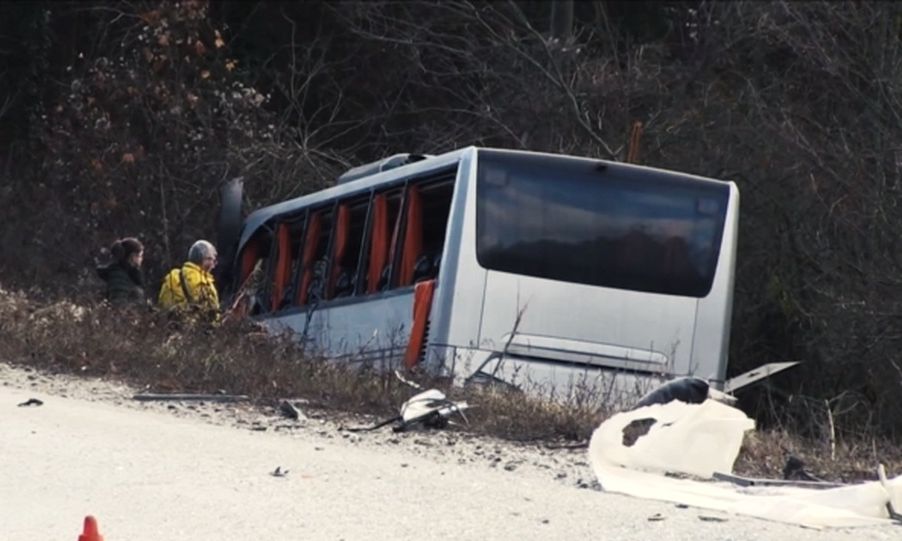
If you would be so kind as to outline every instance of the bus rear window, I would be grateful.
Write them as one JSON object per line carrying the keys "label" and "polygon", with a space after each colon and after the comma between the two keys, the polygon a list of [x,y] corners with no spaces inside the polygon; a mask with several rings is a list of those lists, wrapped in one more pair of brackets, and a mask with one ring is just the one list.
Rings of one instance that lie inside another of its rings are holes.
{"label": "bus rear window", "polygon": [[552,157],[480,151],[477,169],[477,260],[488,269],[562,281],[647,292],[697,297],[704,297],[710,291],[716,267],[729,195],[729,187],[668,173],[637,170],[617,166],[605,167],[598,162]]}

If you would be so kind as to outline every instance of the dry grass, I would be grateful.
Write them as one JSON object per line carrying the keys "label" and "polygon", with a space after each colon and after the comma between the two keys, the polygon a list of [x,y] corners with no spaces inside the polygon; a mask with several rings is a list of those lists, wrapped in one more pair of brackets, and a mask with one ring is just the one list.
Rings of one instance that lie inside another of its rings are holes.
{"label": "dry grass", "polygon": [[876,470],[878,464],[885,464],[889,476],[902,475],[902,449],[891,441],[875,438],[838,442],[834,452],[821,442],[803,438],[780,430],[766,430],[747,434],[734,469],[738,474],[762,478],[782,478],[784,467],[789,456],[795,456],[805,464],[805,471],[821,479],[837,482],[852,482],[877,479]]}
{"label": "dry grass", "polygon": [[546,441],[554,440],[577,441],[587,440],[593,431],[605,417],[603,407],[599,405],[530,397],[523,393],[506,390],[487,389],[483,390],[476,389],[455,393],[477,407],[467,412],[472,431],[515,441]]}
{"label": "dry grass", "polygon": [[[146,308],[116,309],[103,304],[93,305],[75,304],[69,301],[41,302],[22,294],[0,291],[0,347],[5,361],[55,372],[116,378],[156,392],[220,392],[249,395],[254,400],[268,402],[288,397],[303,398],[317,407],[378,416],[396,415],[398,406],[417,392],[389,372],[357,367],[351,368],[305,354],[303,348],[288,336],[266,335],[248,323],[214,327],[177,322],[162,312]],[[476,407],[467,412],[471,431],[517,440],[577,439],[585,438],[602,419],[598,409],[585,404],[561,405],[547,400],[527,399],[520,393],[499,390],[450,388],[447,382],[417,379],[425,387],[437,387],[456,400],[467,400]]]}
{"label": "dry grass", "polygon": [[[0,360],[54,372],[115,378],[152,391],[219,392],[249,395],[254,400],[268,402],[289,397],[306,399],[314,406],[349,413],[362,413],[379,417],[395,415],[400,404],[418,392],[382,370],[352,369],[309,356],[289,337],[271,337],[246,324],[215,328],[182,324],[153,309],[115,309],[105,305],[75,304],[69,301],[37,301],[23,294],[0,290]],[[513,391],[491,388],[462,389],[449,387],[446,381],[420,380],[421,385],[440,388],[454,400],[466,400],[475,407],[467,412],[470,431],[516,441],[586,441],[607,413],[588,387],[564,400],[538,399]],[[902,474],[902,450],[891,442],[862,435],[835,442],[833,447],[822,440],[806,439],[785,430],[769,430],[748,434],[734,470],[741,475],[779,478],[789,455],[801,458],[810,473],[829,480],[850,481],[873,478],[876,465],[884,462],[890,474]]]}
{"label": "dry grass", "polygon": [[112,377],[158,392],[174,391],[246,394],[256,400],[303,396],[325,407],[340,407],[354,411],[379,411],[395,404],[401,390],[400,385],[389,378],[375,378],[363,371],[353,371],[306,356],[299,345],[283,337],[272,337],[245,323],[217,327],[180,321],[163,312],[148,308],[115,308],[105,305],[77,305],[67,301],[49,303],[35,302],[21,294],[3,292],[0,296],[0,349],[9,363],[28,365],[55,372]]}

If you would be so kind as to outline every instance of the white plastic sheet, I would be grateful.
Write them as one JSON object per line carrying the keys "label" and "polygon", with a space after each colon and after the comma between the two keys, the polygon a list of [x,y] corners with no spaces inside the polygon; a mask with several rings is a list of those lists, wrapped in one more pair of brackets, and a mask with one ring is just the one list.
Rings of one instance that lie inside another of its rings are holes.
{"label": "white plastic sheet", "polygon": [[[590,462],[604,490],[643,498],[661,500],[811,527],[846,527],[888,523],[887,501],[898,511],[902,508],[902,475],[887,481],[885,485],[878,481],[827,489],[816,489],[793,487],[738,487],[730,483],[678,478],[665,476],[665,472],[686,474],[709,480],[714,472],[731,473],[745,432],[754,428],[754,422],[739,410],[713,400],[707,400],[701,404],[691,405],[676,401],[665,404],[657,404],[614,415],[599,426],[593,434],[589,448]],[[656,419],[646,435],[640,437],[630,446],[624,445],[623,430],[634,420]]]}

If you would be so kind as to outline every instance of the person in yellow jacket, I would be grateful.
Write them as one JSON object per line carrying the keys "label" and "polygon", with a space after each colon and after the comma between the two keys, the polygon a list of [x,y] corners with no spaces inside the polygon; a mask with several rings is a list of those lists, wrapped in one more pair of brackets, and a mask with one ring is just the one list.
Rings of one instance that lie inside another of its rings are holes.
{"label": "person in yellow jacket", "polygon": [[196,310],[210,317],[214,320],[218,320],[220,305],[213,275],[211,273],[217,262],[217,252],[215,248],[209,241],[199,240],[190,247],[188,254],[188,260],[181,267],[173,269],[166,275],[163,281],[158,300],[159,305],[165,309],[185,310],[190,309]]}

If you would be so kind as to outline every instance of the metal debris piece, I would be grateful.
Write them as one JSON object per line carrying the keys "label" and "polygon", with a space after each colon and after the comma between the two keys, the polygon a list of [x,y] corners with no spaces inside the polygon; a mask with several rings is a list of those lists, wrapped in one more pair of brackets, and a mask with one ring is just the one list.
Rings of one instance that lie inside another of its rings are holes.
{"label": "metal debris piece", "polygon": [[544,448],[550,450],[574,450],[585,449],[589,447],[589,442],[587,439],[586,441],[571,443],[560,443],[562,444],[551,443],[544,445]]}
{"label": "metal debris piece", "polygon": [[199,401],[222,402],[236,402],[249,400],[249,396],[243,395],[212,394],[174,393],[141,393],[133,396],[133,399],[139,401]]}
{"label": "metal debris piece", "polygon": [[713,399],[726,404],[731,404],[736,401],[735,397],[716,390],[709,385],[708,381],[695,377],[679,377],[666,382],[646,394],[633,406],[632,410],[656,404],[666,404],[672,401],[678,401],[690,404],[700,404],[709,399]]}
{"label": "metal debris piece", "polygon": [[273,476],[276,477],[286,477],[289,472],[289,470],[281,470],[280,466],[277,466],[275,470],[269,473]]}
{"label": "metal debris piece", "polygon": [[799,364],[798,360],[790,362],[776,362],[763,365],[727,380],[722,387],[725,393],[731,394],[738,390],[758,381]]}
{"label": "metal debris piece", "polygon": [[401,420],[401,416],[396,416],[391,418],[384,420],[373,425],[368,427],[341,427],[340,429],[346,430],[350,432],[357,432],[372,431],[383,427]]}
{"label": "metal debris piece", "polygon": [[466,402],[454,402],[450,400],[440,391],[436,389],[430,389],[414,396],[404,403],[400,410],[402,423],[394,428],[395,431],[402,431],[417,423],[421,423],[425,426],[433,428],[443,428],[447,426],[449,418],[453,413],[458,413],[466,424],[470,424],[462,411],[469,407]]}
{"label": "metal debris piece", "polygon": [[412,397],[403,404],[400,409],[400,415],[390,418],[369,427],[352,427],[344,429],[351,432],[370,431],[395,423],[392,431],[401,432],[417,424],[432,428],[445,428],[449,423],[449,417],[455,413],[461,416],[465,423],[469,424],[468,420],[462,411],[470,406],[465,402],[454,402],[450,400],[440,391],[436,389],[429,389]]}
{"label": "metal debris piece", "polygon": [[43,405],[43,401],[40,400],[35,398],[31,398],[26,401],[18,404],[18,407],[26,407],[39,406]]}
{"label": "metal debris piece", "polygon": [[820,489],[826,489],[847,486],[843,483],[838,483],[823,481],[795,480],[787,480],[756,478],[745,477],[717,472],[713,472],[712,477],[717,480],[729,482],[738,486],[745,487],[759,486],[780,487],[798,487]]}
{"label": "metal debris piece", "polygon": [[783,480],[792,480],[818,482],[824,482],[824,480],[814,476],[805,470],[803,461],[796,456],[790,455],[788,458],[783,470]]}
{"label": "metal debris piece", "polygon": [[423,390],[422,386],[415,382],[406,378],[402,375],[400,371],[396,370],[395,369],[394,374],[399,381],[413,388],[419,390]]}
{"label": "metal debris piece", "polygon": [[286,399],[280,403],[279,410],[283,417],[289,418],[293,420],[299,420],[303,416],[298,408],[296,407],[288,401]]}

